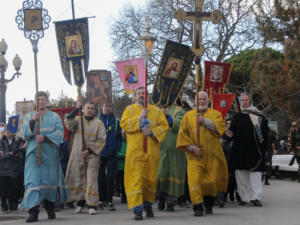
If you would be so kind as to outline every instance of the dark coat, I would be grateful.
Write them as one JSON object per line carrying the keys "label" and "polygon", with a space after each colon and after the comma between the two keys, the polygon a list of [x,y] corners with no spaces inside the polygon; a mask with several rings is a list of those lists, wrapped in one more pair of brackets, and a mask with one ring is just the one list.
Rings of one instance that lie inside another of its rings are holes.
{"label": "dark coat", "polygon": [[4,137],[0,140],[0,151],[3,151],[3,155],[0,159],[0,176],[3,176],[16,177],[24,172],[24,170],[25,150],[21,148],[21,140],[16,140],[14,137],[10,145],[6,136],[2,136]]}
{"label": "dark coat", "polygon": [[116,157],[118,151],[120,151],[122,143],[122,135],[121,130],[120,123],[111,112],[109,115],[103,115],[102,112],[100,118],[104,125],[106,130],[106,143],[101,153],[101,157]]}
{"label": "dark coat", "polygon": [[267,121],[264,116],[260,115],[260,124],[263,140],[260,144],[257,131],[254,126],[250,118],[249,114],[243,113],[237,113],[232,120],[230,129],[233,133],[233,143],[230,161],[230,168],[234,169],[253,171],[265,171],[265,158],[267,149],[268,139],[268,125]]}

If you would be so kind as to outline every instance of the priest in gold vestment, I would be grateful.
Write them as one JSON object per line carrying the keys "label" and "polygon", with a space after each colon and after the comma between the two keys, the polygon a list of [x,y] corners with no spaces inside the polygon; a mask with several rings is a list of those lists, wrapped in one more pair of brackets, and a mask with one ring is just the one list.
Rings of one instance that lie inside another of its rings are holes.
{"label": "priest in gold vestment", "polygon": [[[225,158],[219,138],[223,135],[225,128],[225,123],[220,112],[209,108],[208,107],[209,100],[206,92],[202,91],[198,94],[199,110],[198,116],[196,109],[189,111],[183,118],[178,134],[176,146],[179,150],[187,152],[187,164],[188,182],[191,199],[195,216],[203,216],[205,207],[205,214],[212,214],[212,209],[217,192],[226,192],[227,188],[228,178],[227,166]],[[200,131],[199,145],[197,139],[197,123],[199,123],[199,133]]]}
{"label": "priest in gold vestment", "polygon": [[[153,105],[148,105],[147,109],[144,110],[145,88],[141,87],[136,89],[133,98],[133,103],[126,108],[122,116],[120,124],[126,135],[127,146],[126,155],[125,168],[124,172],[125,188],[126,195],[129,208],[133,208],[136,220],[142,220],[143,218],[142,213],[144,208],[147,217],[153,217],[152,205],[155,200],[155,193],[157,177],[157,171],[160,159],[160,144],[164,139],[168,130],[168,123],[164,114],[159,108]],[[143,149],[143,142],[144,136],[146,136],[147,142],[147,152],[145,153]]]}
{"label": "priest in gold vestment", "polygon": [[[79,213],[83,212],[84,206],[88,205],[88,213],[92,215],[96,214],[96,208],[99,202],[98,185],[98,171],[100,163],[100,159],[99,155],[104,147],[106,139],[106,133],[104,124],[96,118],[96,111],[95,104],[90,102],[85,103],[83,109],[83,130],[81,127],[81,118],[75,115],[81,110],[82,102],[81,98],[79,98],[75,109],[69,114],[68,114],[65,119],[66,128],[73,132],[73,140],[71,152],[66,173],[66,182],[70,201],[76,201],[77,206],[74,212]],[[85,147],[82,138],[82,131],[84,131],[84,137]]]}

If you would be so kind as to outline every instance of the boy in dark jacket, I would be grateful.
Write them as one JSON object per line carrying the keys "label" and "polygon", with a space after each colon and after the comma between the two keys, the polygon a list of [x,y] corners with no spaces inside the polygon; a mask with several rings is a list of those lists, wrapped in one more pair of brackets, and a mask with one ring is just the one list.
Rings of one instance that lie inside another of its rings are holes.
{"label": "boy in dark jacket", "polygon": [[122,143],[122,137],[121,130],[119,122],[112,112],[112,103],[104,103],[102,107],[102,111],[100,115],[101,120],[105,126],[106,132],[106,144],[101,153],[100,157],[100,165],[98,179],[99,199],[100,201],[99,206],[101,210],[106,205],[111,212],[115,210],[113,203],[113,199],[114,183],[116,171],[117,163],[117,152],[120,151]]}

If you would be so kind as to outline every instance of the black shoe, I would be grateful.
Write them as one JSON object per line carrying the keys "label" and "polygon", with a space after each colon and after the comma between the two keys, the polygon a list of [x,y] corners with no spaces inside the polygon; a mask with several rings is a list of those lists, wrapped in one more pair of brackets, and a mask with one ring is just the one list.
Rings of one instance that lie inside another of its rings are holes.
{"label": "black shoe", "polygon": [[200,209],[194,211],[194,216],[199,217],[199,216],[203,216],[204,215],[203,208],[202,210]]}
{"label": "black shoe", "polygon": [[201,203],[199,204],[193,205],[194,216],[198,216],[196,217],[200,216],[203,216],[204,214],[203,204]]}
{"label": "black shoe", "polygon": [[134,219],[137,220],[143,220],[143,218],[142,211],[140,212],[135,213],[135,215]]}
{"label": "black shoe", "polygon": [[105,206],[106,208],[106,203],[104,202],[99,202],[99,208],[100,210],[104,210]]}
{"label": "black shoe", "polygon": [[158,208],[160,211],[164,210],[165,206],[165,202],[163,200],[159,200],[158,204]]}
{"label": "black shoe", "polygon": [[56,215],[54,211],[53,213],[48,214],[48,219],[56,219]]}
{"label": "black shoe", "polygon": [[205,208],[205,214],[209,215],[207,214],[213,214],[213,209],[211,208]]}
{"label": "black shoe", "polygon": [[238,192],[235,193],[235,197],[237,201],[237,202],[241,202],[242,201],[240,196]]}
{"label": "black shoe", "polygon": [[36,222],[38,221],[38,216],[33,214],[29,214],[28,218],[26,220],[27,223]]}
{"label": "black shoe", "polygon": [[269,181],[267,180],[266,179],[264,184],[266,185],[270,185]]}
{"label": "black shoe", "polygon": [[168,212],[172,212],[175,211],[174,206],[174,204],[171,204],[167,203],[167,210]]}
{"label": "black shoe", "polygon": [[8,207],[6,206],[2,206],[1,209],[2,212],[8,212]]}
{"label": "black shoe", "polygon": [[261,207],[263,206],[260,200],[256,199],[257,200],[252,200],[250,201],[254,206]]}
{"label": "black shoe", "polygon": [[70,208],[71,209],[75,208],[74,203],[72,202],[68,202],[67,204],[66,202],[66,207]]}
{"label": "black shoe", "polygon": [[48,219],[56,219],[56,215],[54,209],[52,208],[50,209],[46,209],[46,211],[48,215]]}
{"label": "black shoe", "polygon": [[107,207],[109,211],[115,211],[116,210],[114,205],[113,204],[109,202]]}
{"label": "black shoe", "polygon": [[154,214],[151,206],[149,207],[145,207],[144,209],[146,212],[146,217],[154,217]]}
{"label": "black shoe", "polygon": [[246,205],[246,202],[241,200],[239,203],[239,205],[244,206]]}

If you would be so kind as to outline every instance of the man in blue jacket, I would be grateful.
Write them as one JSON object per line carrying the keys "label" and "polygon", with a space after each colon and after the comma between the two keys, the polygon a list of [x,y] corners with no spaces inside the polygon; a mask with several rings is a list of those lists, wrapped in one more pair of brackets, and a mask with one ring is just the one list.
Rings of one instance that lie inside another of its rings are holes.
{"label": "man in blue jacket", "polygon": [[102,111],[100,115],[101,120],[105,126],[107,138],[106,139],[106,144],[103,149],[100,156],[100,165],[98,178],[99,198],[100,201],[99,206],[101,210],[106,204],[110,211],[114,211],[115,209],[113,202],[114,181],[115,177],[117,162],[117,152],[120,151],[122,143],[122,137],[120,125],[118,120],[111,111],[112,111],[112,103],[104,103],[102,107]]}

